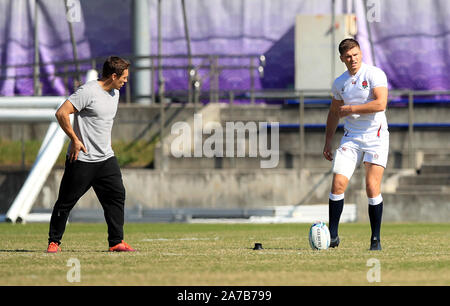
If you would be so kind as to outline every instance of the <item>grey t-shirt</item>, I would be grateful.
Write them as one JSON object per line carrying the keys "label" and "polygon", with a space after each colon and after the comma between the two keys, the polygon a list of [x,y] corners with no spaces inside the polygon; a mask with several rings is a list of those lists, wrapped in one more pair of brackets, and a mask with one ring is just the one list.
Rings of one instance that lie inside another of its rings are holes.
{"label": "grey t-shirt", "polygon": [[[86,162],[97,162],[106,160],[114,155],[111,145],[111,133],[114,119],[117,111],[119,99],[119,91],[114,89],[109,92],[105,91],[100,85],[97,80],[92,80],[79,87],[68,99],[78,111],[74,115],[73,129],[78,138],[79,138],[86,148],[87,154],[82,151],[79,151],[78,160]],[[72,141],[67,151],[70,152]]]}

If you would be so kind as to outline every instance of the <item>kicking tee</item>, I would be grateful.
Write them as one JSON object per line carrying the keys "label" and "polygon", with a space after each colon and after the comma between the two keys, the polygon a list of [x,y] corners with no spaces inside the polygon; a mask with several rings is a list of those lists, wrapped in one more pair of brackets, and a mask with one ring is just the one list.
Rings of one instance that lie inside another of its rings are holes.
{"label": "kicking tee", "polygon": [[[388,87],[386,75],[382,70],[376,67],[363,63],[357,73],[353,76],[347,71],[345,72],[334,81],[332,88],[332,93],[335,99],[344,101],[344,105],[357,105],[366,103],[374,100],[373,92],[373,88],[380,87]],[[379,137],[384,132],[386,132],[388,127],[386,118],[385,111],[368,114],[356,114],[350,115],[344,118],[344,126],[345,134],[351,136],[374,134]]]}
{"label": "kicking tee", "polygon": [[[119,91],[115,89],[108,92],[103,89],[97,80],[92,80],[79,87],[68,99],[78,111],[74,115],[73,129],[77,136],[86,148],[87,154],[82,151],[79,152],[78,159],[84,162],[98,162],[106,160],[114,155],[111,145],[111,133],[114,119],[117,111],[119,99]],[[68,149],[67,154],[69,154],[72,144],[71,142]]]}

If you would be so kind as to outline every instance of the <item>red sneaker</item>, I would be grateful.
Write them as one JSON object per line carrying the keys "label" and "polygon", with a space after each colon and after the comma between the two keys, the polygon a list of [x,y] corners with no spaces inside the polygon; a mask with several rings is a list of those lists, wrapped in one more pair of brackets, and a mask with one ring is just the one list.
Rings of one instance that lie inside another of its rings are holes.
{"label": "red sneaker", "polygon": [[136,251],[136,250],[132,248],[132,247],[122,240],[121,243],[118,244],[114,246],[109,248],[109,251],[112,252],[132,252]]}
{"label": "red sneaker", "polygon": [[60,245],[54,242],[50,242],[47,249],[47,253],[54,253],[61,252],[61,248],[58,246]]}

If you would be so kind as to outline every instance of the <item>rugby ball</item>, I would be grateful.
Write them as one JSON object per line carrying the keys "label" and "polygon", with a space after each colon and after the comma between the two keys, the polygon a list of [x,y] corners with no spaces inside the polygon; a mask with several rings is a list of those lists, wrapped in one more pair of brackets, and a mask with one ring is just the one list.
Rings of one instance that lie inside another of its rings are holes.
{"label": "rugby ball", "polygon": [[327,226],[324,222],[319,221],[312,224],[309,231],[309,241],[310,245],[313,250],[324,250],[329,248],[330,244],[330,234],[329,230]]}

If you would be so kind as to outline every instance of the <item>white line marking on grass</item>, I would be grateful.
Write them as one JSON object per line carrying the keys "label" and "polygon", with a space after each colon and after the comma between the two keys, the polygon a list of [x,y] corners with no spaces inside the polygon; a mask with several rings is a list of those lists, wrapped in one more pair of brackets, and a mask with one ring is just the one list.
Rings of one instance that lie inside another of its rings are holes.
{"label": "white line marking on grass", "polygon": [[169,253],[162,253],[162,255],[167,256],[183,256],[183,254]]}
{"label": "white line marking on grass", "polygon": [[186,238],[174,238],[176,239],[170,238],[151,238],[140,240],[144,242],[161,241],[200,241],[215,240],[215,241],[219,240],[219,237],[211,238],[201,238],[193,237],[190,237]]}

